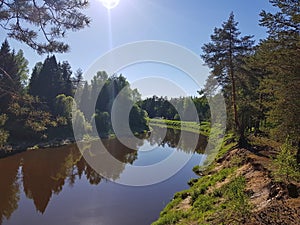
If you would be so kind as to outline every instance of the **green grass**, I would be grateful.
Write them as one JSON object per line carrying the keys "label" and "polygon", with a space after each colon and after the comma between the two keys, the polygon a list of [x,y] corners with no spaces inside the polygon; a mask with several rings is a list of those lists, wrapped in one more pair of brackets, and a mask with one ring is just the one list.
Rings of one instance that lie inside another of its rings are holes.
{"label": "green grass", "polygon": [[[245,180],[242,176],[234,177],[235,168],[224,169],[209,177],[200,178],[196,184],[188,190],[175,194],[174,198],[161,213],[159,219],[151,225],[185,224],[188,224],[192,222],[199,224],[211,224],[213,220],[213,224],[239,224],[247,217],[250,211],[249,198],[245,192]],[[191,196],[190,208],[186,210],[180,210],[179,205],[182,200],[186,196]],[[223,182],[226,178],[232,179],[230,181],[219,188],[214,189],[214,185],[218,182]]]}
{"label": "green grass", "polygon": [[149,125],[151,126],[155,126],[164,127],[186,131],[197,133],[207,136],[209,135],[210,131],[210,123],[208,122],[200,122],[202,123],[183,121],[172,120],[160,119],[149,119]]}
{"label": "green grass", "polygon": [[[216,164],[212,164],[205,172],[206,175],[200,178],[192,180],[188,183],[192,186],[187,190],[182,191],[175,194],[173,199],[165,208],[161,213],[159,219],[152,225],[183,224],[241,224],[249,214],[251,207],[249,203],[249,198],[245,191],[245,186],[246,182],[244,177],[235,175],[239,162],[243,159],[234,159],[238,163],[233,163],[228,167],[221,169],[218,171],[214,171]],[[225,137],[222,147],[217,157],[221,157],[237,143],[231,140],[234,140],[231,134]],[[183,199],[188,197],[190,198],[190,207],[187,209],[180,209],[180,205]],[[195,167],[193,171],[197,171],[199,168]]]}

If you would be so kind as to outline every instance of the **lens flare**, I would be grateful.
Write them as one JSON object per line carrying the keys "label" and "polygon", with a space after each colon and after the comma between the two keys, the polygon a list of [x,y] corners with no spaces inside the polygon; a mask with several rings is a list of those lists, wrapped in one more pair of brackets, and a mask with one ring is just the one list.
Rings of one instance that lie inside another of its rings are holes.
{"label": "lens flare", "polygon": [[104,7],[106,7],[108,9],[112,9],[114,8],[119,4],[120,0],[101,0],[102,3]]}

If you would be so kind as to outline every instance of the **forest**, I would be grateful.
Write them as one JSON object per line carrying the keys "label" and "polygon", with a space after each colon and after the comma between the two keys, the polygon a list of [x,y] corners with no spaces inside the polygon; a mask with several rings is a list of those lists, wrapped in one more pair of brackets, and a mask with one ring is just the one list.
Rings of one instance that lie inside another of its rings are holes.
{"label": "forest", "polygon": [[[125,77],[115,75],[110,77],[104,72],[98,72],[94,77],[90,85],[83,79],[81,70],[77,70],[73,75],[69,62],[57,62],[55,55],[46,58],[44,62],[37,62],[29,79],[28,78],[27,60],[24,58],[21,49],[16,55],[14,50],[11,50],[7,41],[5,40],[0,48],[2,74],[1,79],[1,123],[2,127],[1,132],[1,147],[7,142],[12,143],[33,140],[39,141],[57,138],[65,138],[73,136],[72,125],[72,108],[74,102],[76,110],[73,113],[75,127],[91,134],[99,132],[100,137],[106,137],[113,132],[110,122],[109,123],[112,104],[114,99],[123,88],[127,90],[126,95],[129,99],[140,98],[139,93],[135,90],[131,90]],[[147,114],[135,104],[130,114],[139,122],[132,122],[132,131],[140,133],[148,130],[146,118]],[[80,97],[79,102],[75,103],[73,98],[76,89],[80,92]],[[96,132],[92,130],[91,121],[93,117],[97,128]],[[90,105],[92,100],[97,100],[95,110]],[[97,92],[102,89],[100,94]]]}
{"label": "forest", "polygon": [[[262,11],[260,15],[260,25],[267,29],[268,37],[256,44],[251,35],[242,35],[232,13],[220,28],[216,28],[211,36],[211,41],[203,46],[201,56],[204,62],[211,70],[210,75],[203,90],[199,90],[199,96],[191,97],[199,116],[199,121],[210,121],[210,112],[206,97],[213,95],[215,91],[221,89],[226,101],[227,109],[227,130],[235,133],[239,141],[239,146],[247,146],[247,136],[251,134],[266,136],[277,141],[287,141],[300,150],[299,127],[300,94],[299,89],[300,84],[299,67],[299,15],[297,9],[297,2],[289,3],[282,1],[272,1],[279,11],[274,14]],[[45,139],[61,138],[72,136],[72,108],[75,89],[81,93],[81,98],[76,104],[77,112],[73,113],[75,124],[85,131],[105,137],[113,133],[110,121],[112,102],[121,90],[126,87],[126,96],[135,104],[130,113],[131,129],[135,132],[140,133],[149,130],[147,123],[147,118],[161,118],[175,120],[181,120],[174,107],[180,107],[188,111],[189,105],[185,98],[179,98],[169,99],[155,96],[142,100],[137,90],[132,90],[126,78],[121,75],[109,75],[104,71],[100,71],[95,75],[90,84],[83,80],[83,72],[79,69],[73,73],[69,62],[57,62],[55,55],[48,56],[43,62],[37,62],[32,72],[29,72],[28,63],[21,50],[11,49],[7,40],[4,40],[0,50],[0,95],[1,99],[0,116],[1,134],[0,146],[10,143],[22,142],[28,139],[39,141]],[[90,124],[93,119],[96,123],[97,131],[93,131]],[[88,105],[96,99],[95,109]],[[297,158],[299,163],[300,153],[298,149]],[[101,88],[101,94],[96,92]]]}
{"label": "forest", "polygon": [[[79,11],[88,5],[88,1],[59,1],[61,5],[56,6],[54,1],[45,1],[45,8],[39,12],[39,17],[25,16],[27,11],[41,9],[23,1],[18,2],[23,6],[14,8],[6,1],[0,1],[0,22],[9,21],[17,14],[17,24],[4,23],[1,27],[8,32],[7,39],[2,40],[0,51],[0,153],[1,157],[19,148],[24,149],[44,142],[67,139],[74,140],[74,129],[82,131],[79,135],[81,140],[89,140],[93,137],[98,136],[104,139],[113,138],[115,132],[111,121],[114,101],[121,92],[125,103],[132,106],[128,119],[131,131],[135,136],[151,133],[151,121],[158,126],[161,121],[167,121],[167,126],[178,129],[191,124],[192,128],[185,132],[195,131],[195,121],[183,121],[176,109],[180,109],[187,116],[194,104],[198,114],[197,128],[205,125],[205,135],[210,136],[211,112],[208,99],[221,92],[225,99],[227,119],[224,139],[216,160],[205,173],[198,165],[193,169],[199,177],[189,181],[190,189],[177,193],[154,224],[172,224],[195,221],[211,224],[245,224],[253,210],[248,203],[251,195],[255,199],[253,188],[249,191],[246,187],[256,172],[261,172],[264,179],[252,182],[258,185],[268,181],[268,187],[261,188],[270,191],[271,201],[275,195],[282,199],[286,197],[279,190],[284,190],[290,198],[298,198],[300,194],[300,68],[300,4],[298,0],[270,0],[269,2],[276,8],[275,12],[260,11],[259,26],[267,30],[266,38],[256,42],[254,35],[243,35],[232,11],[227,20],[214,29],[207,43],[201,46],[200,56],[210,71],[204,87],[198,91],[197,96],[181,97],[154,96],[143,99],[138,90],[131,88],[125,74],[112,74],[99,70],[90,82],[84,79],[82,69],[73,70],[68,61],[58,62],[55,54],[66,52],[69,48],[68,44],[56,40],[64,37],[66,30],[78,31],[88,25],[91,20]],[[48,53],[43,62],[36,62],[33,69],[29,72],[28,62],[22,50],[10,48],[9,38],[16,39],[41,54]],[[92,173],[87,165],[83,166],[75,160],[73,164],[82,167],[78,172],[80,176],[83,172],[97,184],[102,179]],[[39,32],[21,26],[27,23],[19,23],[19,18],[39,29],[46,40],[45,44],[37,41]],[[61,21],[54,11],[70,7],[74,11],[63,11]],[[253,174],[236,172],[247,164]],[[184,211],[183,203],[187,198],[189,210]],[[54,21],[46,33],[47,23],[50,18]],[[54,190],[61,188],[60,184],[55,184]],[[272,208],[265,215],[274,213]]]}

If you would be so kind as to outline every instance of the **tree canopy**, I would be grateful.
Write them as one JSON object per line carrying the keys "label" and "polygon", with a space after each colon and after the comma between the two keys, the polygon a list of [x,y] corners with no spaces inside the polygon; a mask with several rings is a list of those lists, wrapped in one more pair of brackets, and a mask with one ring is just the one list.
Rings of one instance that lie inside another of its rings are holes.
{"label": "tree canopy", "polygon": [[234,129],[237,130],[240,136],[240,143],[244,142],[244,132],[245,126],[243,122],[239,117],[240,117],[238,110],[238,94],[240,93],[241,85],[238,81],[242,79],[242,67],[244,64],[244,59],[253,52],[254,41],[250,39],[254,36],[240,36],[240,33],[237,27],[238,23],[234,19],[234,14],[231,13],[228,20],[222,24],[222,28],[215,28],[214,32],[211,36],[211,42],[206,44],[202,47],[203,53],[202,58],[211,70],[211,74],[209,79],[215,78],[218,83],[210,83],[208,79],[207,89],[214,89],[216,85],[220,86],[227,101],[227,104],[231,106],[231,110],[228,112],[228,116],[233,115]]}
{"label": "tree canopy", "polygon": [[26,44],[38,52],[39,54],[51,52],[65,52],[69,50],[69,45],[60,40],[65,37],[65,36],[68,31],[77,31],[89,25],[90,19],[85,15],[81,11],[88,6],[88,0],[0,0],[0,27],[6,32],[8,36]]}

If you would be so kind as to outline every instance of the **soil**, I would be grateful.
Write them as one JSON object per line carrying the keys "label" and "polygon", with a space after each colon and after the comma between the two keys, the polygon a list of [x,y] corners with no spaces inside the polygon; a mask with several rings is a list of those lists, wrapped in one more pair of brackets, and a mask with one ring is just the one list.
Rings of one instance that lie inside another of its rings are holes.
{"label": "soil", "polygon": [[[235,149],[228,152],[225,156],[218,160],[217,165],[214,170],[216,171],[230,166],[235,160],[236,156],[243,160],[237,163],[240,164],[236,174],[246,177],[246,191],[250,196],[250,202],[253,207],[251,215],[245,224],[261,225],[264,224],[268,225],[272,224],[285,225],[300,225],[300,183],[281,183],[275,182],[272,176],[272,157],[276,154],[275,151],[256,148],[251,149],[251,151],[246,149]],[[220,183],[216,185],[219,187],[224,184]],[[222,182],[225,184],[226,180]]]}

